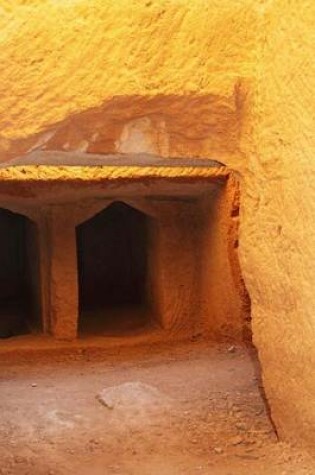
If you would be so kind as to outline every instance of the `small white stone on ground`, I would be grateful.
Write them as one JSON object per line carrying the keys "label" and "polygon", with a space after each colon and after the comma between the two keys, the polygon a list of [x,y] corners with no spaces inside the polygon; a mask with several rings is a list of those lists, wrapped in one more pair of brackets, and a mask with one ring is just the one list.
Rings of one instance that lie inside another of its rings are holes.
{"label": "small white stone on ground", "polygon": [[237,435],[233,437],[232,437],[230,441],[231,445],[235,446],[238,445],[242,444],[244,441],[244,440],[241,436]]}
{"label": "small white stone on ground", "polygon": [[141,382],[128,382],[120,385],[109,387],[102,390],[96,397],[99,402],[108,409],[121,411],[125,413],[127,412],[133,415],[144,415],[148,413],[157,412],[169,408],[172,401],[171,398],[163,393],[155,387]]}

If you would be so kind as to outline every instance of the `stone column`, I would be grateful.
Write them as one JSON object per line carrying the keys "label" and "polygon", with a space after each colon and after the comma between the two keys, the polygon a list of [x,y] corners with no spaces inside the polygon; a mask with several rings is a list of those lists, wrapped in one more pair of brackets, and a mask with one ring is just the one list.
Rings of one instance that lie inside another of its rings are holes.
{"label": "stone column", "polygon": [[51,332],[55,338],[69,340],[76,338],[77,334],[78,318],[78,293],[77,270],[76,239],[75,224],[72,218],[73,214],[71,207],[57,206],[52,208],[50,216],[49,229],[50,274],[50,312]]}

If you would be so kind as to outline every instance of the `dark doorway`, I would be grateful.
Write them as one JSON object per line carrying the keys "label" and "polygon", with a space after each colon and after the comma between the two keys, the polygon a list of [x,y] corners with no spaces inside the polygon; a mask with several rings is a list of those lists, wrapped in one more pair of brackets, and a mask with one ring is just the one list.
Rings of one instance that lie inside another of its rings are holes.
{"label": "dark doorway", "polygon": [[77,242],[79,285],[79,303],[80,307],[79,322],[79,330],[83,333],[119,334],[140,329],[147,323],[148,317],[147,279],[148,275],[148,218],[141,212],[122,202],[115,202],[92,218],[77,227]]}
{"label": "dark doorway", "polygon": [[37,237],[37,229],[34,223],[29,219],[24,216],[17,214],[5,209],[0,208],[0,338],[7,338],[40,330],[40,314],[39,265]]}

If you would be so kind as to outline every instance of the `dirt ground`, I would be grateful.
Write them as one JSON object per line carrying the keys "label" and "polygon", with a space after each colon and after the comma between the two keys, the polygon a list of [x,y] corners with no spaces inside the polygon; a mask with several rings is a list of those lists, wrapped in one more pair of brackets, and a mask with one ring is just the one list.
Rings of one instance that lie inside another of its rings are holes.
{"label": "dirt ground", "polygon": [[[52,355],[42,358],[33,353],[31,363],[25,359],[0,362],[1,419],[0,426],[0,473],[6,475],[202,475],[241,475],[245,474],[302,475],[315,474],[315,462],[297,448],[278,442],[268,417],[261,393],[257,362],[251,348],[198,341],[176,344],[159,344],[136,347],[118,348],[114,351],[74,353],[58,359]],[[98,397],[102,392],[103,400]]]}

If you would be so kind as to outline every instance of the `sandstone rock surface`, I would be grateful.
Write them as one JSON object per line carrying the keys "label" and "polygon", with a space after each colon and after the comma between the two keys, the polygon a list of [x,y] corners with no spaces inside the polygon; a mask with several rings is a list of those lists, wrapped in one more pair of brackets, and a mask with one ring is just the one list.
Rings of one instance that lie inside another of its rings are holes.
{"label": "sandstone rock surface", "polygon": [[243,273],[252,301],[253,331],[262,366],[265,387],[273,418],[281,435],[305,440],[314,449],[315,425],[315,355],[314,284],[315,236],[314,232],[315,200],[314,176],[315,124],[313,93],[315,84],[314,39],[315,3],[310,0],[255,0],[185,1],[77,0],[69,2],[1,0],[0,35],[0,144],[1,162],[35,149],[73,150],[98,153],[145,152],[166,156],[214,158],[238,171],[242,183],[240,249]]}

